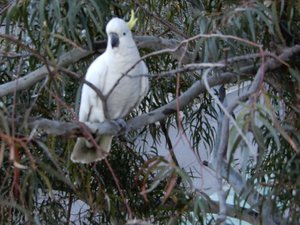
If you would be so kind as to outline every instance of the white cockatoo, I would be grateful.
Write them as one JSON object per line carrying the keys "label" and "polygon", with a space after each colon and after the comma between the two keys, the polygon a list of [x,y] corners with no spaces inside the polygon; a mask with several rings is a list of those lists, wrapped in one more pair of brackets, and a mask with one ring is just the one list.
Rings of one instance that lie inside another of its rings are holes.
{"label": "white cockatoo", "polygon": [[[102,98],[88,85],[84,84],[82,89],[79,116],[79,121],[84,122],[102,122],[106,120],[112,120],[121,118],[129,114],[132,109],[139,104],[147,93],[148,89],[148,78],[140,75],[149,73],[146,64],[142,61],[138,62],[141,58],[138,50],[132,36],[131,29],[135,25],[134,13],[132,13],[130,21],[127,23],[123,20],[119,18],[114,18],[109,21],[106,27],[106,31],[108,39],[106,49],[104,53],[95,59],[89,67],[87,71],[85,79],[101,91]],[[77,138],[71,157],[72,162],[88,163],[101,160],[107,156],[111,148],[112,139],[112,135],[100,135],[95,138],[98,148],[94,144],[83,138]]]}

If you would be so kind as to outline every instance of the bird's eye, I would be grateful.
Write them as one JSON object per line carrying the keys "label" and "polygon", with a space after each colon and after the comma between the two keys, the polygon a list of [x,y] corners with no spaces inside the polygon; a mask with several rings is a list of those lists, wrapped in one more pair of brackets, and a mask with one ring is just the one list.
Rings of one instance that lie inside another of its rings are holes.
{"label": "bird's eye", "polygon": [[126,34],[126,32],[124,32],[123,35],[124,37]]}

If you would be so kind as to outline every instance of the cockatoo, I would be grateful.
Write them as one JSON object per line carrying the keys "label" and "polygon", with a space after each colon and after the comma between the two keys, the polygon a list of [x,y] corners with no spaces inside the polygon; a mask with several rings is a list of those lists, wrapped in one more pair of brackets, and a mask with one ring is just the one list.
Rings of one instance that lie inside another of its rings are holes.
{"label": "cockatoo", "polygon": [[[130,21],[127,23],[123,20],[119,18],[114,18],[109,21],[106,27],[106,31],[108,39],[107,46],[105,52],[94,60],[88,69],[85,78],[89,82],[99,89],[102,96],[101,98],[91,87],[86,84],[82,86],[81,100],[79,114],[79,121],[84,122],[102,122],[106,120],[113,120],[122,118],[127,115],[132,109],[138,105],[148,92],[148,78],[142,75],[148,73],[147,65],[142,61],[139,61],[141,57],[132,36],[131,29],[134,25],[136,21],[132,12]],[[71,157],[72,162],[89,163],[101,160],[105,158],[110,150],[113,136],[109,135],[98,135],[95,139],[97,143],[98,147],[84,138],[77,138]]]}

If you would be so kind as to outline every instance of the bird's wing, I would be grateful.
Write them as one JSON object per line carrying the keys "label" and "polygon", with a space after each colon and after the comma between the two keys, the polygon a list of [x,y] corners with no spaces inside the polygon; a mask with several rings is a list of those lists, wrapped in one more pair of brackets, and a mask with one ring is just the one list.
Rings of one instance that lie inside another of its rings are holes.
{"label": "bird's wing", "polygon": [[105,120],[105,108],[101,97],[104,87],[105,80],[107,76],[108,67],[105,58],[105,53],[100,56],[91,64],[86,73],[85,80],[89,82],[94,85],[94,87],[98,89],[98,93],[91,87],[87,84],[84,84],[82,88],[81,100],[79,114],[79,121],[102,122]]}
{"label": "bird's wing", "polygon": [[[141,94],[140,92],[141,99],[140,101],[145,97],[149,89],[149,80],[147,76],[143,76],[141,80]],[[144,61],[140,62],[142,63],[142,74],[148,74],[149,72],[147,67]]]}
{"label": "bird's wing", "polygon": [[[79,120],[83,122],[87,121],[92,122],[103,122],[105,119],[105,109],[106,109],[103,97],[103,94],[105,83],[108,78],[108,69],[107,58],[105,53],[100,56],[91,64],[86,73],[85,80],[92,84],[92,85],[99,90],[97,92],[86,83],[82,87],[81,101],[79,113]],[[111,135],[98,135],[95,139],[99,146],[95,146],[84,138],[78,138],[74,147],[71,155],[71,159],[73,162],[88,163],[101,160],[107,156],[109,151],[111,147],[112,137]]]}

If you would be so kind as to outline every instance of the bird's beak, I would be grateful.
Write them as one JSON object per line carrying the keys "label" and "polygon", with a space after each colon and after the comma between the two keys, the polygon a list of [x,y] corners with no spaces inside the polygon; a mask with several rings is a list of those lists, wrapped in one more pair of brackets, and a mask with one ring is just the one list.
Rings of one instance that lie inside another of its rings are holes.
{"label": "bird's beak", "polygon": [[120,46],[119,45],[119,37],[117,33],[112,32],[112,33],[109,34],[111,42],[112,49],[113,48]]}

